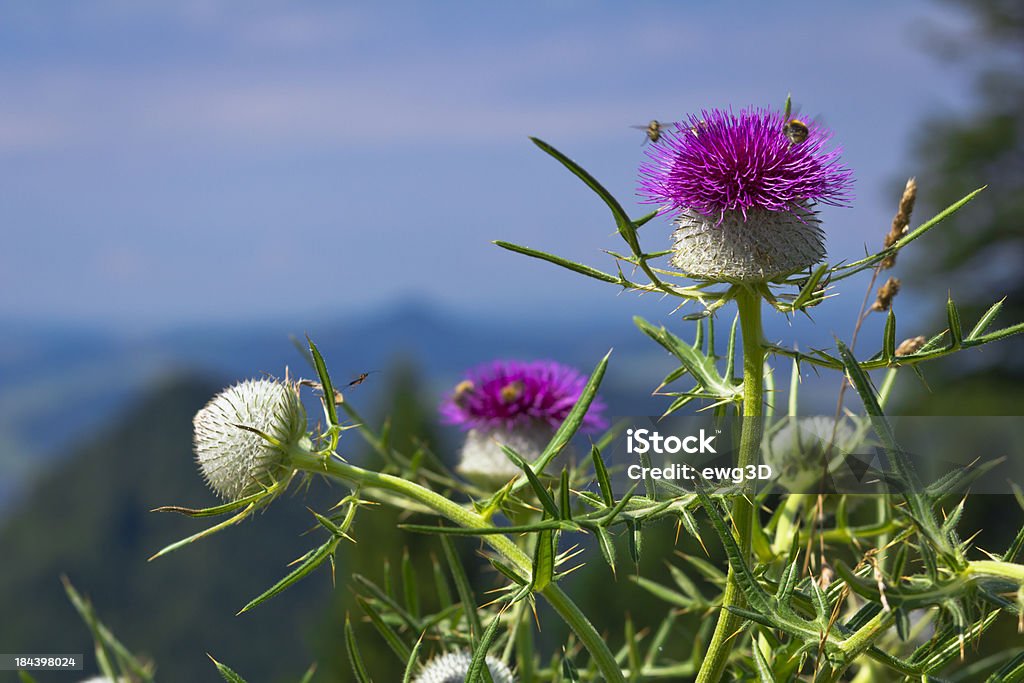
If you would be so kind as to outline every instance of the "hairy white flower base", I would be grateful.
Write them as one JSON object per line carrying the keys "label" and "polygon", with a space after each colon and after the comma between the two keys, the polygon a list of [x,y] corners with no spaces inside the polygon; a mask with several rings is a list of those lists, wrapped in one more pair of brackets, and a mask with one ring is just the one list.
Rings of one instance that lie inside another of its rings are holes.
{"label": "hairy white flower base", "polygon": [[286,447],[295,444],[304,436],[306,428],[306,414],[294,388],[284,382],[262,379],[244,381],[217,394],[194,418],[194,442],[196,457],[204,478],[213,491],[226,499],[235,500],[254,493],[274,482],[286,454],[258,434],[242,429],[238,425],[254,428],[274,438]]}
{"label": "hairy white flower base", "polygon": [[685,212],[676,220],[677,228],[673,234],[675,242],[670,264],[686,275],[697,279],[726,282],[744,282],[771,281],[813,266],[825,258],[824,236],[817,216],[809,210],[799,209],[799,213],[750,209],[745,220],[740,211],[727,211],[721,221],[695,212]]}
{"label": "hairy white flower base", "polygon": [[515,450],[526,462],[530,463],[539,457],[557,429],[544,422],[519,426],[514,429],[501,428],[487,429],[472,429],[467,433],[465,441],[460,453],[460,461],[456,468],[458,472],[470,480],[481,484],[494,485],[503,484],[523,472],[508,458],[499,444],[503,444]]}
{"label": "hairy white flower base", "polygon": [[[464,683],[472,658],[472,652],[455,652],[436,657],[428,662],[419,676],[415,679],[414,683]],[[485,660],[492,679],[494,683],[514,683],[516,679],[509,668],[503,663],[489,654]]]}
{"label": "hairy white flower base", "polygon": [[856,431],[843,419],[837,426],[833,418],[821,416],[792,419],[772,436],[764,453],[765,463],[771,466],[778,484],[792,493],[816,492],[821,477],[826,473],[825,455],[828,451],[831,459],[849,452],[855,447]]}

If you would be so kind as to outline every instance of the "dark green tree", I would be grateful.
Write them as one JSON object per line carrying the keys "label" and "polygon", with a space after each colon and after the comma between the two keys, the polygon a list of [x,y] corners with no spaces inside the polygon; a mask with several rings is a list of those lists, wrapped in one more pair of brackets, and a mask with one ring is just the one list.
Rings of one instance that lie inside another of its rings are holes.
{"label": "dark green tree", "polygon": [[[1024,4],[1017,0],[943,0],[964,14],[968,30],[959,34],[940,33],[930,36],[929,46],[952,70],[967,69],[973,78],[971,102],[956,112],[938,112],[923,122],[912,145],[920,188],[917,216],[926,216],[985,184],[987,190],[965,210],[946,221],[931,239],[923,240],[916,258],[908,262],[909,278],[922,291],[951,290],[966,320],[976,319],[994,301],[1006,295],[1001,320],[1024,319],[1024,80]],[[1021,338],[1013,338],[973,356],[971,363],[929,368],[928,381],[934,387],[956,380],[958,389],[954,397],[949,392],[930,394],[922,387],[910,398],[915,412],[997,414],[1019,414],[1024,403],[1024,357]]]}

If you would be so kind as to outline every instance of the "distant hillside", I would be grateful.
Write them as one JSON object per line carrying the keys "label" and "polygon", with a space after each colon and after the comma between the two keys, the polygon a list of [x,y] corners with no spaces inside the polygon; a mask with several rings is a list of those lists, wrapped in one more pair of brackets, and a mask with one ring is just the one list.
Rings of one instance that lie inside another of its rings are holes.
{"label": "distant hillside", "polygon": [[[270,373],[282,375],[286,366],[299,375],[312,373],[288,337],[312,336],[322,350],[337,381],[343,383],[369,370],[380,371],[359,387],[358,400],[362,406],[377,399],[389,368],[398,361],[411,360],[422,370],[428,391],[439,397],[456,383],[466,367],[498,357],[551,358],[589,371],[604,353],[615,347],[603,392],[613,415],[660,414],[667,402],[649,394],[674,364],[666,352],[642,335],[631,322],[633,307],[618,307],[604,316],[587,317],[570,308],[540,311],[535,319],[495,316],[485,319],[442,311],[423,302],[409,301],[395,306],[351,316],[332,316],[310,321],[275,321],[197,326],[151,335],[50,324],[0,321],[0,514],[33,477],[72,450],[68,445],[101,427],[165,377],[193,371],[230,380]],[[801,316],[788,323],[779,316],[770,316],[769,338],[782,341],[801,336],[802,348],[830,346],[833,331],[849,333],[850,323],[840,316],[851,299],[838,306],[814,311],[816,328]],[[694,325],[670,314],[671,303],[647,297],[639,299],[635,310],[691,339]],[[833,403],[839,377],[829,377],[820,387]],[[719,322],[720,350],[732,319],[724,315]],[[809,398],[816,385],[812,376],[803,386],[803,395]],[[876,338],[869,328],[877,321],[869,321],[863,339]]]}

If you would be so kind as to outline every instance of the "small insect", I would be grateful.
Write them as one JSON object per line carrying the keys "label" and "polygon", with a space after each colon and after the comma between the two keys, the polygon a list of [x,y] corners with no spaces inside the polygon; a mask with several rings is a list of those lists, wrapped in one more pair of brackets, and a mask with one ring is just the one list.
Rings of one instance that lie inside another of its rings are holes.
{"label": "small insect", "polygon": [[630,127],[634,128],[644,130],[648,141],[656,143],[659,141],[667,124],[660,122],[657,120],[651,120],[646,126],[642,125],[634,125]]}
{"label": "small insect", "polygon": [[475,385],[472,381],[467,379],[458,383],[454,389],[454,393],[453,400],[456,405],[463,406],[465,403],[469,395],[474,391]]}
{"label": "small insect", "polygon": [[349,387],[357,386],[363,383],[367,379],[369,375],[378,371],[371,371],[367,372],[364,372],[359,375],[353,380],[349,382],[346,386]]}
{"label": "small insect", "polygon": [[510,403],[518,399],[522,394],[525,388],[522,381],[513,381],[501,389],[500,394],[503,402]]}
{"label": "small insect", "polygon": [[809,133],[809,128],[804,122],[796,118],[792,118],[783,126],[783,132],[793,145],[802,143],[807,140]]}

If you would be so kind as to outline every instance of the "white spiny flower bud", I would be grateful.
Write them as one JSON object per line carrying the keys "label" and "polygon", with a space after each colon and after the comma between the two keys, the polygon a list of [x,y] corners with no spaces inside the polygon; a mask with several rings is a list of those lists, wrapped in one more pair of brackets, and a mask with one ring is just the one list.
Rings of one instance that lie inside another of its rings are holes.
{"label": "white spiny flower bud", "polygon": [[819,220],[813,212],[797,209],[785,212],[750,209],[745,217],[738,212],[726,212],[721,220],[690,211],[682,213],[676,220],[677,227],[673,234],[675,243],[671,263],[679,271],[697,279],[732,282],[770,281],[807,268],[825,258],[824,237]]}
{"label": "white spiny flower bud", "polygon": [[[426,664],[414,683],[464,683],[472,660],[472,653],[467,651],[462,651],[446,654],[431,660]],[[516,679],[511,671],[506,665],[496,658],[488,655],[485,660],[493,683],[515,683]]]}
{"label": "white spiny flower bud", "polygon": [[765,463],[771,466],[779,485],[794,493],[805,493],[810,491],[830,469],[826,467],[825,457],[827,453],[831,459],[849,452],[855,447],[856,431],[844,420],[837,424],[831,417],[817,416],[789,420],[787,424],[770,438],[764,453]]}
{"label": "white spiny flower bud", "polygon": [[511,448],[528,463],[535,461],[541,454],[555,433],[555,428],[545,423],[533,423],[510,429],[503,427],[470,429],[461,450],[457,471],[468,479],[483,484],[499,485],[522,473],[501,448],[502,444]]}
{"label": "white spiny flower bud", "polygon": [[[285,463],[287,449],[300,441],[305,436],[307,417],[294,386],[288,383],[266,379],[244,381],[217,394],[194,418],[194,444],[197,461],[208,485],[223,498],[235,500],[254,493],[276,481]],[[276,446],[257,434],[241,427],[251,427],[277,440],[282,446]]]}

